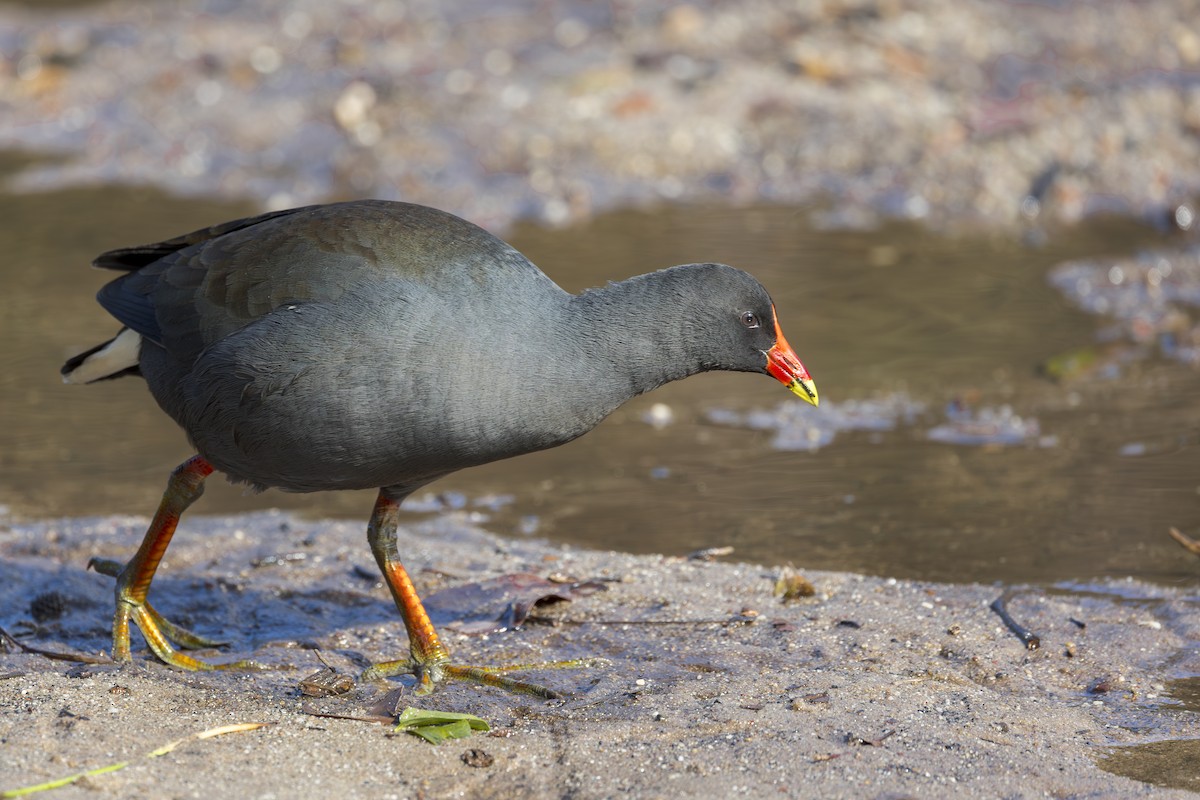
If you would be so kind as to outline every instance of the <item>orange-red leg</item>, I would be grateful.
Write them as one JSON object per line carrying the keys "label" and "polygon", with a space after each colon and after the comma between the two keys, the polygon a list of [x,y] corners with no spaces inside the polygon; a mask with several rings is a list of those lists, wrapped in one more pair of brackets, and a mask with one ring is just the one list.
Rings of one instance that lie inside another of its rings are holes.
{"label": "orange-red leg", "polygon": [[366,678],[383,677],[389,674],[413,673],[419,680],[418,692],[422,694],[432,691],[433,684],[444,680],[443,668],[450,660],[449,650],[442,643],[399,556],[396,541],[399,506],[404,497],[395,498],[385,490],[380,490],[368,528],[368,543],[403,619],[409,637],[410,659],[381,663],[369,668]]}
{"label": "orange-red leg", "polygon": [[[104,559],[94,559],[89,566],[117,578],[115,614],[113,628],[113,658],[118,661],[131,661],[129,623],[137,626],[153,652],[165,663],[187,670],[259,667],[248,660],[216,666],[179,652],[171,643],[188,650],[220,644],[198,636],[165,620],[146,600],[149,588],[182,514],[203,492],[203,483],[214,467],[197,455],[175,469],[158,510],[136,555],[122,568],[119,563]],[[548,698],[558,697],[551,689],[506,677],[500,673],[525,669],[586,667],[601,664],[603,660],[591,659],[516,665],[493,668],[452,664],[448,648],[442,643],[397,552],[398,508],[405,495],[381,490],[368,529],[368,542],[404,621],[410,642],[410,658],[376,664],[364,671],[363,680],[376,680],[400,674],[414,674],[418,681],[417,694],[430,693],[437,684],[451,679],[467,680],[525,694]]]}
{"label": "orange-red leg", "polygon": [[396,539],[399,506],[405,495],[396,496],[383,489],[379,494],[368,529],[369,544],[404,621],[409,636],[410,658],[378,663],[363,672],[362,680],[377,680],[400,674],[414,674],[418,682],[416,694],[428,694],[438,684],[450,679],[467,680],[521,693],[550,699],[559,696],[554,691],[542,686],[506,677],[498,673],[526,669],[586,667],[600,662],[593,660],[583,660],[516,665],[500,668],[478,667],[450,663],[450,651],[441,641],[398,554]]}
{"label": "orange-red leg", "polygon": [[205,479],[213,472],[213,467],[198,454],[182,464],[173,471],[162,500],[137,553],[122,569],[117,562],[104,559],[93,559],[89,566],[104,574],[116,577],[116,608],[113,625],[113,660],[126,662],[131,660],[129,626],[131,622],[138,627],[150,648],[165,663],[187,670],[205,670],[219,668],[253,666],[247,662],[216,666],[179,652],[172,644],[191,649],[221,644],[199,636],[169,622],[150,606],[146,598],[157,569],[170,543],[182,514],[203,492]]}

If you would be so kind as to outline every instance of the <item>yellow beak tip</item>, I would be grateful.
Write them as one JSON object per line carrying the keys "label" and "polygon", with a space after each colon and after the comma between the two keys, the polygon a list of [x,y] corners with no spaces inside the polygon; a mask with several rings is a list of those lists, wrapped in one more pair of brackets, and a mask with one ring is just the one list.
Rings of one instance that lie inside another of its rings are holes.
{"label": "yellow beak tip", "polygon": [[794,381],[787,387],[797,396],[816,407],[819,406],[819,398],[814,382],[810,380],[798,380]]}

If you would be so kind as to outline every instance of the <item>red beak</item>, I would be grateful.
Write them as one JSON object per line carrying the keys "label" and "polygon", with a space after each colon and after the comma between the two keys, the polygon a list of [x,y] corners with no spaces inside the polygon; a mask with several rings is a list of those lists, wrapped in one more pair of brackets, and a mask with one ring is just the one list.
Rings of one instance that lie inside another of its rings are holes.
{"label": "red beak", "polygon": [[816,407],[818,404],[818,396],[815,385],[810,375],[786,340],[776,319],[775,324],[776,340],[774,346],[767,351],[767,372],[782,383],[795,394]]}

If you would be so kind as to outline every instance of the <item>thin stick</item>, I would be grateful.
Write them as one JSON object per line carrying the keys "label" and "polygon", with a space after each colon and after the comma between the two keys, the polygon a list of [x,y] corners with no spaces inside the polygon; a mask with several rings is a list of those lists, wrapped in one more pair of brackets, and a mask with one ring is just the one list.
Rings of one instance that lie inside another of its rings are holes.
{"label": "thin stick", "polygon": [[1169,534],[1184,548],[1195,555],[1200,556],[1200,541],[1192,538],[1173,527],[1169,529]]}
{"label": "thin stick", "polygon": [[0,627],[0,641],[6,642],[27,653],[38,655],[51,659],[80,663],[97,664],[112,664],[116,663],[106,655],[94,656],[82,654],[64,653],[42,649],[25,644]]}
{"label": "thin stick", "polygon": [[1040,648],[1040,637],[1018,623],[1009,613],[1007,609],[1007,602],[1012,596],[1011,591],[1007,591],[992,603],[990,607],[1016,636],[1022,640],[1028,650],[1034,650]]}

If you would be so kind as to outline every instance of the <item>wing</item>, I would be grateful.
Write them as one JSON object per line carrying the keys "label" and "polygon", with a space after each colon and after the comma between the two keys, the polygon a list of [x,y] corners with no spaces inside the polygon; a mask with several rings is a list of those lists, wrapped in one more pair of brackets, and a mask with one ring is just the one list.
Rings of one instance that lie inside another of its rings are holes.
{"label": "wing", "polygon": [[102,288],[97,297],[101,305],[126,326],[167,349],[175,357],[190,362],[207,347],[256,319],[286,305],[310,302],[335,302],[350,289],[375,281],[418,282],[427,289],[452,291],[455,283],[505,279],[495,273],[497,262],[512,270],[548,280],[512,248],[485,231],[450,214],[415,205],[375,200],[303,208],[225,223],[164,242],[109,252],[97,258],[97,265],[130,271]]}
{"label": "wing", "polygon": [[161,242],[111,250],[101,254],[93,260],[92,265],[99,268],[132,271],[140,269],[182,249],[240,230],[254,226],[263,222],[311,210],[315,205],[266,213],[261,215],[235,220],[204,228]]}

